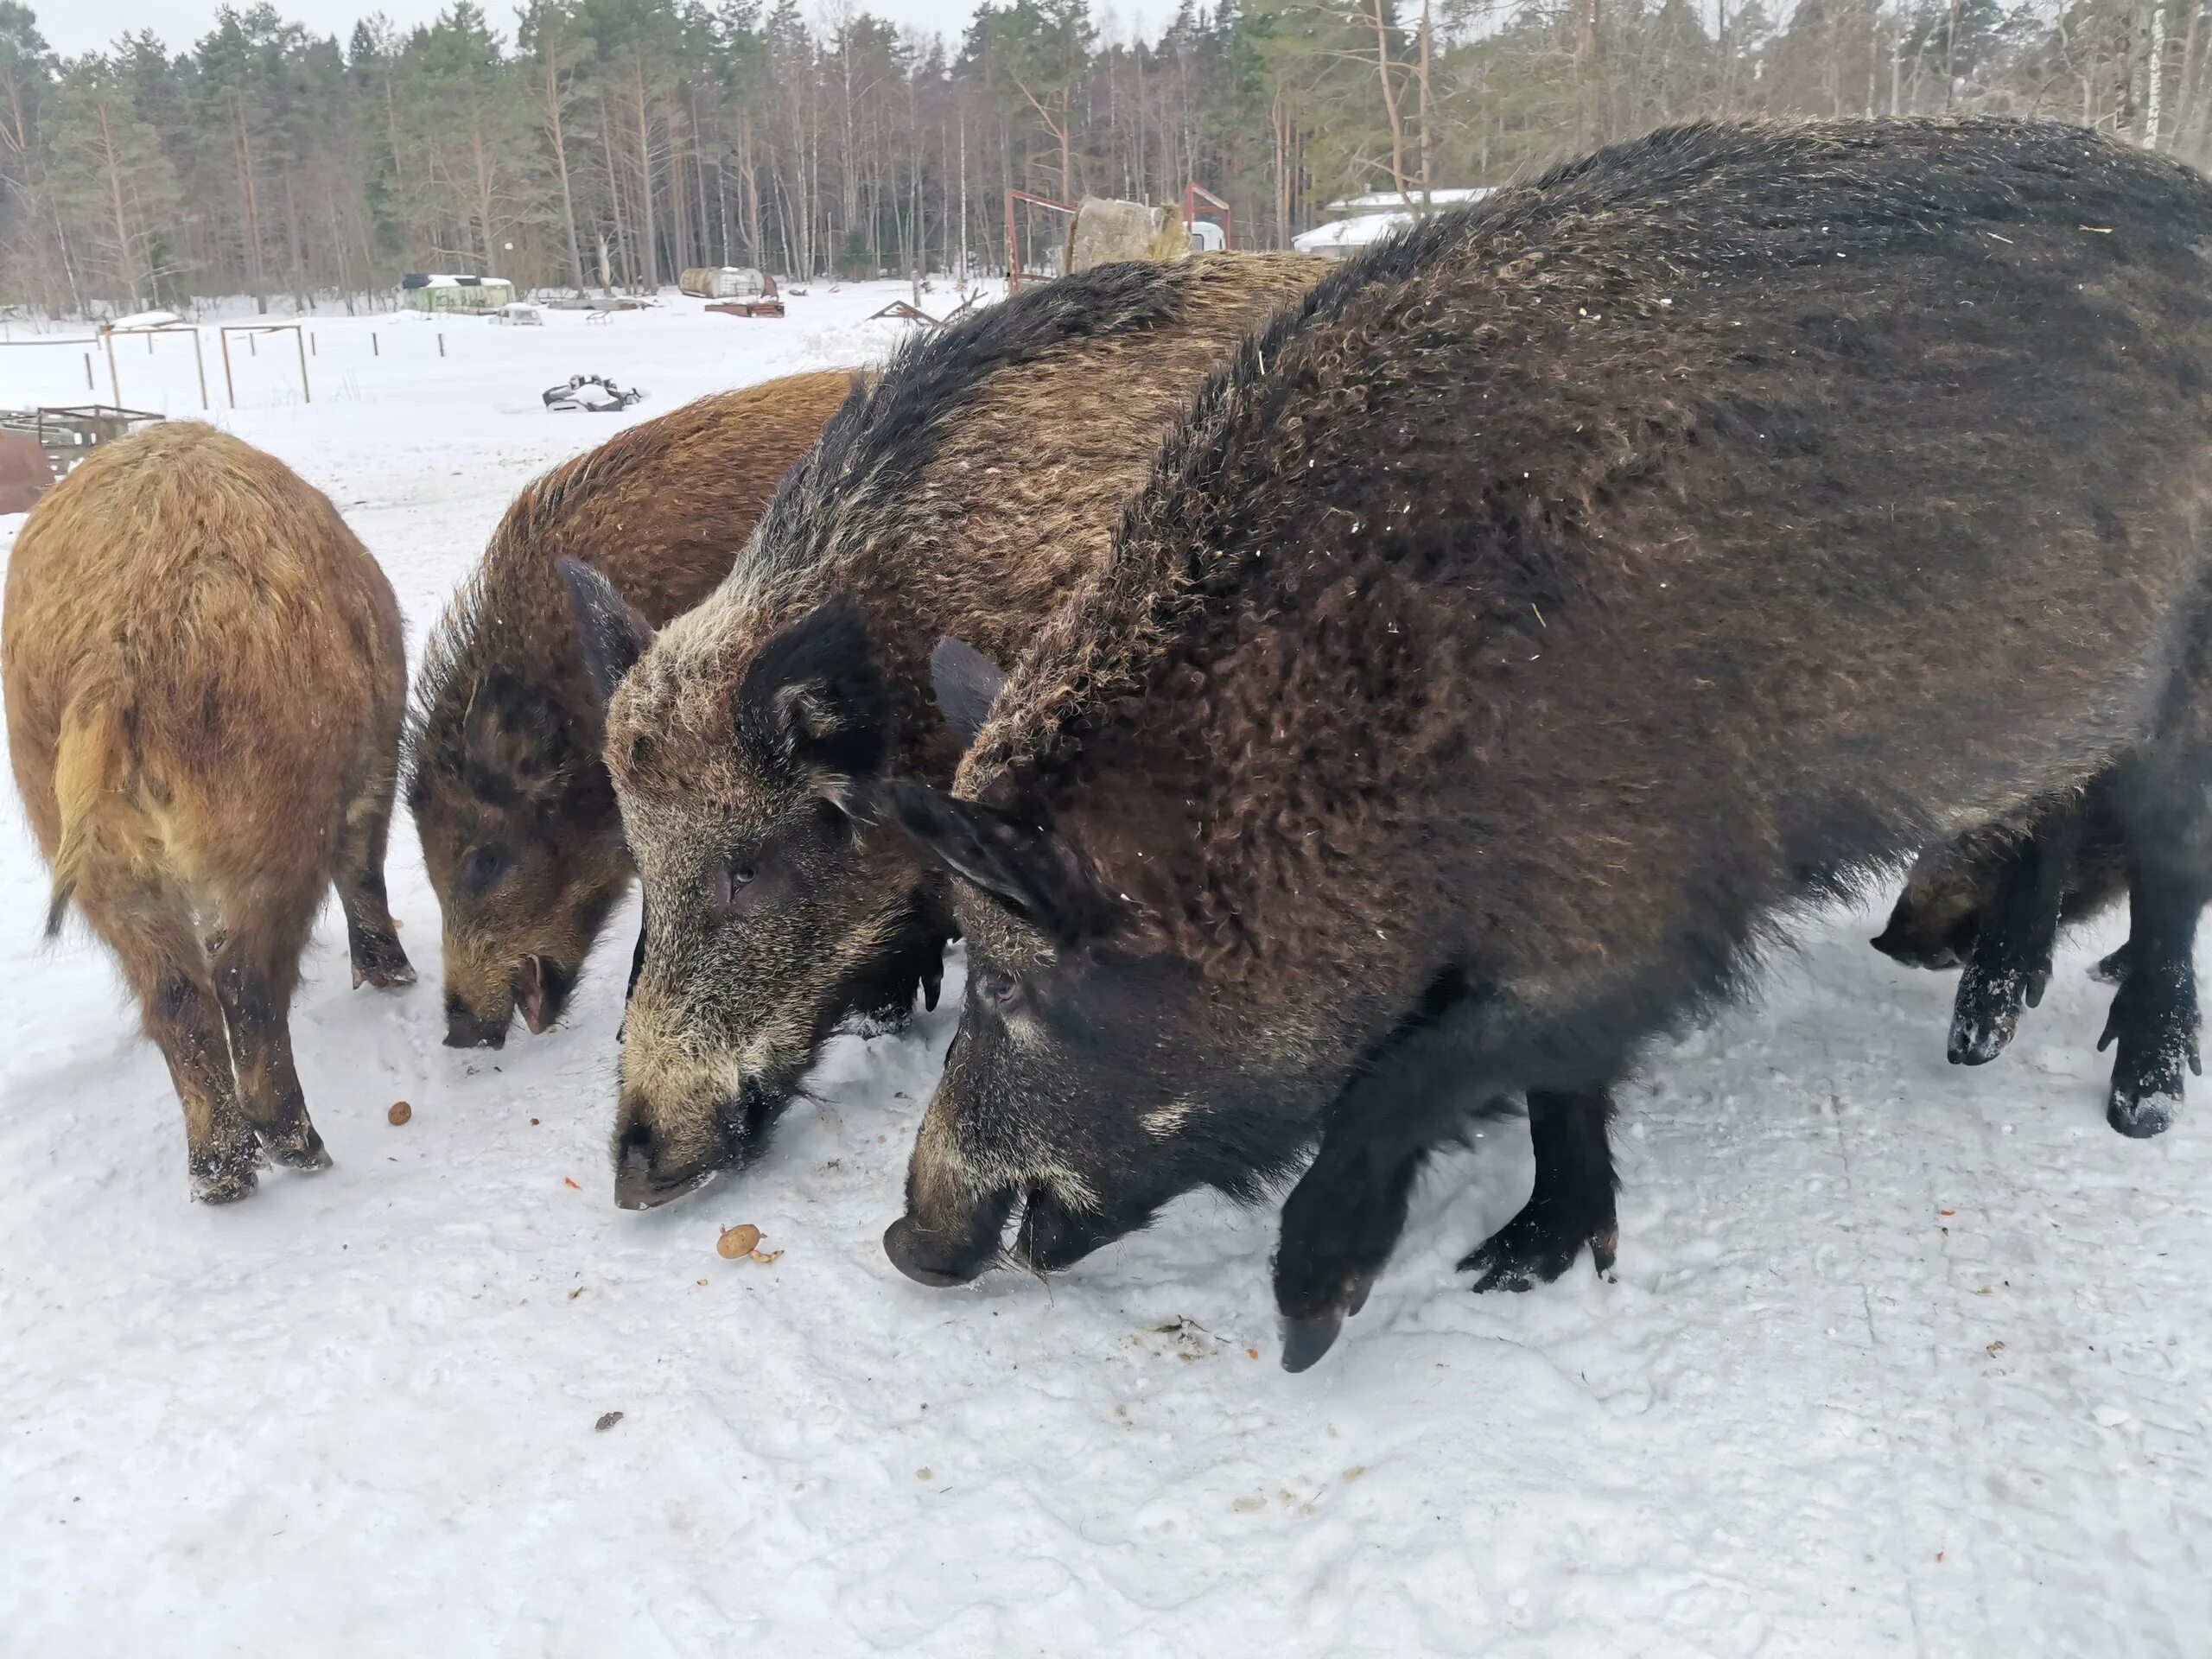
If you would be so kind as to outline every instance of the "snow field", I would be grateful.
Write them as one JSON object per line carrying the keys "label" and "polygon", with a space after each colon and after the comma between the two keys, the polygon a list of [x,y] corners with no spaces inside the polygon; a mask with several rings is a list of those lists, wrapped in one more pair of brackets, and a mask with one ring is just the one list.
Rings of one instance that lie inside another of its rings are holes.
{"label": "snow field", "polygon": [[[251,1202],[215,1211],[187,1203],[178,1108],[103,951],[80,930],[42,950],[45,875],[12,805],[0,817],[0,1652],[13,1654],[1478,1654],[1498,1656],[2202,1655],[2212,1642],[2212,1139],[2201,1105],[2160,1141],[2127,1142],[2102,1124],[2104,988],[2085,976],[2113,928],[2069,943],[2047,1001],[1992,1067],[1943,1064],[1951,979],[1903,970],[1866,948],[1873,916],[1821,919],[1756,1005],[1658,1052],[1622,1103],[1623,1245],[1617,1283],[1578,1270],[1525,1296],[1472,1297],[1451,1264],[1517,1207],[1530,1179],[1524,1132],[1502,1123],[1427,1179],[1399,1257],[1329,1358],[1304,1377],[1279,1372],[1267,1275],[1273,1217],[1198,1197],[1052,1284],[1002,1274],[961,1293],[925,1292],[892,1270],[879,1248],[958,996],[899,1037],[839,1040],[762,1168],[659,1212],[615,1211],[605,1151],[630,911],[617,918],[563,1028],[491,1053],[442,1048],[436,908],[404,822],[391,856],[391,900],[423,982],[400,994],[348,989],[341,918],[327,910],[293,1021],[310,1108],[338,1165],[320,1177],[269,1171]],[[327,490],[393,578],[417,643],[516,488],[540,468],[697,393],[880,353],[903,327],[863,321],[904,284],[817,288],[779,322],[700,315],[696,301],[599,322],[315,319],[315,402],[300,404],[289,336],[263,340],[232,411],[213,416]],[[190,355],[169,340],[118,359],[125,403],[196,416]],[[82,400],[82,363],[62,350],[0,353],[0,404]],[[538,391],[583,371],[652,391],[627,416],[546,414]],[[774,1264],[718,1258],[717,1228],[754,1223]]]}

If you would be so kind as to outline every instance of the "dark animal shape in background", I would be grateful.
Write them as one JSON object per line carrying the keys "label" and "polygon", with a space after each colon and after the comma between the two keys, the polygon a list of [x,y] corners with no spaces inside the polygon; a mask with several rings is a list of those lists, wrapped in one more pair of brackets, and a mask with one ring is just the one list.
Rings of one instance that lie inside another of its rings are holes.
{"label": "dark animal shape in background", "polygon": [[534,1033],[557,1020],[599,931],[632,878],[612,788],[598,759],[601,700],[592,690],[556,562],[564,556],[592,559],[645,616],[663,621],[693,605],[724,577],[785,469],[810,448],[855,382],[849,372],[798,375],[702,399],[628,429],[531,482],[507,509],[480,563],[430,635],[416,678],[406,743],[407,796],[442,914],[448,1045],[500,1046],[518,1007]]}
{"label": "dark animal shape in background", "polygon": [[[999,1257],[1002,1225],[1021,1206],[1014,1261],[1062,1268],[1198,1184],[1249,1197],[1314,1155],[1284,1205],[1274,1280],[1293,1369],[1319,1357],[1389,1257],[1428,1154],[1499,1098],[1529,1097],[1541,1181],[1527,1211],[1470,1263],[1549,1272],[1611,1211],[1603,1101],[1649,1038],[1738,987],[1787,918],[1973,824],[2014,817],[2115,767],[2138,925],[2124,990],[2181,976],[2208,883],[2204,747],[2168,683],[2203,574],[2196,524],[2212,485],[2212,185],[2187,168],[2065,127],[1987,120],[1691,125],[1605,150],[1414,231],[1347,268],[1249,344],[1200,397],[1120,531],[1109,571],[1046,626],[1001,691],[950,794],[901,783],[880,804],[953,873],[971,976],[961,1025],[911,1161],[907,1211],[886,1236],[893,1261],[925,1283],[967,1279]],[[2117,1078],[2150,1075],[2194,1026],[2194,1002],[2171,996],[2119,1017]]]}
{"label": "dark animal shape in background", "polygon": [[2022,824],[1986,824],[1923,853],[1915,861],[1883,930],[1870,943],[1903,965],[1939,970],[1964,968],[1975,954],[1977,942],[1993,924],[2007,874],[2020,862],[2024,843],[2069,815],[2078,821],[2062,830],[2074,841],[2073,860],[2061,874],[2060,924],[2076,924],[2094,918],[2126,893],[2125,855],[2117,820],[2108,798],[2109,779],[2101,779],[2078,798],[2064,802],[2040,803]]}
{"label": "dark animal shape in background", "polygon": [[3,663],[10,747],[16,784],[54,883],[50,933],[72,902],[113,951],[170,1071],[184,1110],[193,1196],[215,1203],[246,1197],[262,1161],[314,1170],[332,1161],[307,1113],[288,1030],[300,958],[327,891],[335,881],[346,921],[354,982],[404,986],[414,979],[387,909],[383,869],[406,682],[399,614],[389,582],[326,498],[277,461],[205,424],[169,422],[99,448],[38,504],[15,544],[6,579]]}
{"label": "dark animal shape in background", "polygon": [[760,1154],[772,1124],[840,1024],[903,1019],[919,988],[933,1004],[950,925],[939,879],[895,831],[874,829],[857,803],[881,765],[949,781],[960,747],[926,702],[929,651],[941,632],[959,633],[1008,657],[1104,556],[1114,526],[1179,411],[1238,339],[1319,278],[1325,266],[1301,257],[1217,255],[1178,264],[1117,265],[1038,287],[906,344],[872,392],[848,403],[809,460],[786,479],[753,543],[719,592],[655,638],[579,571],[579,607],[613,685],[606,751],[646,893],[645,953],[626,1020],[621,1092],[613,1137],[617,1202],[631,1208],[661,1203]]}
{"label": "dark animal shape in background", "polygon": [[[2020,824],[1986,826],[1918,859],[1876,947],[1911,966],[1963,967],[1947,1052],[1954,1064],[1980,1065],[1995,1058],[2010,1042],[2024,1007],[2037,1007],[2050,977],[2056,938],[2064,925],[2095,917],[2130,889],[2128,826],[2149,824],[2160,832],[2188,832],[2187,816],[2158,799],[2164,785],[2137,757],[2129,756],[2075,794],[2036,804]],[[2120,987],[2099,1049],[2121,1044],[2107,1112],[2112,1128],[2133,1138],[2149,1138],[2170,1128],[2183,1095],[2183,1069],[2201,1075],[2193,972],[2177,972],[2171,960],[2175,942],[2162,939],[2166,908],[2133,913],[2131,938],[2095,966],[2095,976]],[[2157,747],[2188,745],[2212,707],[2212,609],[2201,603],[2187,626],[2177,672],[2158,715]],[[2146,849],[2152,861],[2197,856],[2194,849]],[[2128,988],[2129,966],[2140,955],[2148,964],[2145,980]],[[2132,1027],[2139,1040],[2122,1043]]]}

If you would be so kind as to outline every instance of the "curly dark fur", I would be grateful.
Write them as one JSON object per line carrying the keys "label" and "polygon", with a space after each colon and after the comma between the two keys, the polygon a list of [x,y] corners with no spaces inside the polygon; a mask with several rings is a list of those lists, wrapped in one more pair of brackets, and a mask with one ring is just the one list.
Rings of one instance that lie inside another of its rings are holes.
{"label": "curly dark fur", "polygon": [[[1977,120],[1689,125],[1611,149],[1420,228],[1336,275],[1247,344],[1199,397],[1124,521],[1109,566],[1051,623],[1007,681],[959,775],[959,794],[1052,826],[1137,919],[1071,952],[966,888],[957,900],[975,976],[1013,984],[1006,1011],[972,1001],[913,1160],[903,1262],[931,1267],[917,1239],[966,1237],[970,1212],[1010,1185],[1122,1227],[1179,1185],[1211,1113],[1266,1111],[1278,1147],[1320,1131],[1320,1152],[1286,1209],[1277,1294],[1294,1321],[1339,1319],[1390,1247],[1425,1151],[1471,1108],[1517,1092],[1600,1092],[1656,1029],[1740,985],[1759,945],[1791,912],[1899,865],[1917,849],[2081,784],[2148,733],[2202,570],[2196,524],[2212,483],[2212,186],[2190,169],[2058,125]],[[1465,993],[1414,1028],[1404,1017],[1446,975]]]}

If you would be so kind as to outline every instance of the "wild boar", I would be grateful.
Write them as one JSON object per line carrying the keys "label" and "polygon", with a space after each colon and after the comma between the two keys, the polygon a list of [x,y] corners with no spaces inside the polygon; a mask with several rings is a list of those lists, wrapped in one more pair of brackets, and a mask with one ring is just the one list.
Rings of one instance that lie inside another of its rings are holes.
{"label": "wild boar", "polygon": [[855,382],[849,371],[796,375],[700,400],[628,429],[537,479],[509,505],[480,563],[431,633],[417,677],[406,741],[407,795],[442,916],[448,1045],[501,1047],[518,1005],[530,1030],[541,1033],[559,1018],[594,940],[632,879],[612,789],[599,760],[600,702],[591,692],[556,560],[590,558],[645,616],[662,621],[696,604],[727,573],[785,469],[810,446]]}
{"label": "wild boar", "polygon": [[2066,813],[2078,813],[2078,821],[2063,824],[2063,833],[2073,842],[2073,856],[2061,880],[2060,923],[2084,922],[2101,913],[2126,892],[2125,855],[2108,798],[2109,779],[2100,779],[2075,802],[2037,804],[2026,823],[1980,825],[1942,846],[1926,849],[1916,859],[1882,931],[1871,941],[1874,948],[1905,965],[1938,970],[1964,967],[1974,956],[1976,943],[1993,923],[2003,885],[2028,843]]}
{"label": "wild boar", "polygon": [[406,683],[400,619],[389,582],[327,499],[274,458],[202,423],[175,421],[99,448],[39,502],[16,541],[8,569],[1,647],[14,778],[52,878],[49,937],[73,903],[115,955],[183,1104],[192,1195],[224,1203],[251,1193],[260,1162],[318,1170],[332,1161],[308,1114],[287,1022],[302,952],[326,891],[335,882],[346,920],[354,984],[404,985],[414,978],[388,912],[383,870]]}
{"label": "wild boar", "polygon": [[[2141,816],[2120,804],[2118,794],[2145,787],[2140,766],[2126,758],[2073,796],[2033,804],[2023,823],[1981,827],[1918,858],[1876,948],[1910,965],[1962,968],[1946,1053],[1953,1064],[1980,1065],[1995,1058],[2011,1041],[2024,1007],[2037,1007],[2049,980],[2056,938],[2064,925],[2095,916],[2131,889],[2128,825]],[[2133,929],[2152,933],[2150,978],[2130,994],[2124,985],[2139,942],[2135,935],[2095,965],[2094,976],[2122,988],[2098,1047],[2113,1045],[2128,1026],[2152,1025],[2174,1034],[2164,1067],[2142,1087],[2116,1087],[2108,1101],[2107,1122],[2132,1138],[2149,1138],[2169,1128],[2183,1096],[2182,1067],[2200,1074],[2193,975],[2177,976],[2157,966],[2162,911],[2131,913]],[[2175,674],[2159,710],[2163,745],[2185,742],[2212,700],[2212,608],[2200,597],[2184,629]],[[2146,1009],[2145,1000],[2172,1004],[2162,1015]]]}
{"label": "wild boar", "polygon": [[2011,819],[2112,769],[2138,926],[2116,1014],[2115,1105],[2180,1087],[2172,1059],[2195,1036],[2189,949],[2212,869],[2206,822],[2212,753],[2171,683],[2205,569],[2199,523],[2212,482],[2212,184],[2183,166],[2056,124],[1936,120],[1688,125],[1604,150],[1412,232],[1346,268],[1248,342],[1196,401],[1122,525],[1107,569],[1043,629],[998,693],[950,791],[902,779],[876,798],[950,872],[970,975],[958,1032],[917,1140],[890,1257],[924,1283],[958,1282],[989,1266],[1018,1205],[1014,1261],[1061,1269],[1200,1184],[1249,1198],[1313,1157],[1284,1204],[1273,1278],[1292,1370],[1325,1351],[1391,1252],[1423,1162],[1491,1102],[1527,1095],[1544,1176],[1529,1208],[1470,1265],[1516,1255],[1541,1276],[1611,1215],[1606,1091],[1655,1033],[1740,986],[1790,915],[1976,823]]}
{"label": "wild boar", "polygon": [[645,888],[645,942],[626,1024],[614,1148],[617,1202],[635,1208],[668,1201],[715,1173],[753,1160],[826,1038],[846,1020],[897,1020],[922,993],[933,1007],[948,923],[942,887],[895,830],[877,830],[857,808],[856,785],[886,765],[949,781],[960,747],[926,701],[931,642],[955,632],[995,653],[1012,652],[1105,553],[1113,526],[1179,411],[1237,339],[1320,277],[1321,262],[1292,256],[1215,255],[1173,264],[1118,264],[1037,287],[911,345],[831,422],[816,451],[787,477],[730,577],[709,600],[656,636],[584,569],[572,572],[580,615],[610,694],[606,754]]}

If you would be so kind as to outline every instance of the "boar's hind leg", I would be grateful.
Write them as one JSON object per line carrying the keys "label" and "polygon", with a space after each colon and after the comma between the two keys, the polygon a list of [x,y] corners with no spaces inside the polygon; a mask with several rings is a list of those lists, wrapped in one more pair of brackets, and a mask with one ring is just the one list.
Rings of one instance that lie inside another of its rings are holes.
{"label": "boar's hind leg", "polygon": [[1981,1065],[1998,1057],[2013,1036],[2023,1007],[2037,1006],[2048,984],[2062,910],[2081,838],[2080,809],[2071,802],[2049,809],[2010,849],[1977,932],[1957,990],[1947,1052],[1951,1064]]}
{"label": "boar's hind leg", "polygon": [[2116,795],[2127,845],[2131,929],[2124,951],[2125,967],[2099,1046],[2117,1046],[2107,1117],[2115,1130],[2138,1139],[2157,1135],[2170,1126],[2183,1097],[2183,1069],[2200,1074],[2197,995],[2193,957],[2199,916],[2212,891],[2212,807],[2207,806],[2206,781],[2212,779],[2212,741],[2186,742],[2168,739],[2125,758],[2119,770]]}
{"label": "boar's hind leg", "polygon": [[414,983],[416,976],[401,945],[389,911],[384,871],[393,798],[393,783],[389,766],[378,766],[347,804],[334,878],[346,923],[353,983],[398,988]]}
{"label": "boar's hind leg", "polygon": [[89,923],[111,946],[142,1009],[144,1029],[164,1055],[184,1113],[192,1197],[211,1204],[245,1198],[256,1189],[256,1142],[240,1109],[229,1047],[205,952],[181,900],[156,887],[139,887],[111,898],[98,883],[88,881],[79,888],[78,900]]}
{"label": "boar's hind leg", "polygon": [[258,916],[254,928],[238,930],[219,946],[215,960],[215,985],[229,1033],[245,1114],[270,1158],[279,1166],[297,1169],[327,1169],[332,1160],[308,1115],[289,1033],[289,1010],[297,978],[299,958],[312,925],[313,906],[274,925]]}
{"label": "boar's hind leg", "polygon": [[1535,1183],[1529,1200],[1510,1223],[1459,1263],[1460,1270],[1481,1274],[1473,1289],[1527,1291],[1534,1282],[1550,1282],[1567,1270],[1586,1244],[1599,1274],[1611,1274],[1619,1238],[1616,1206],[1618,1183],[1607,1136],[1614,1107],[1609,1090],[1596,1089],[1569,1092],[1530,1090],[1527,1110],[1535,1163]]}

